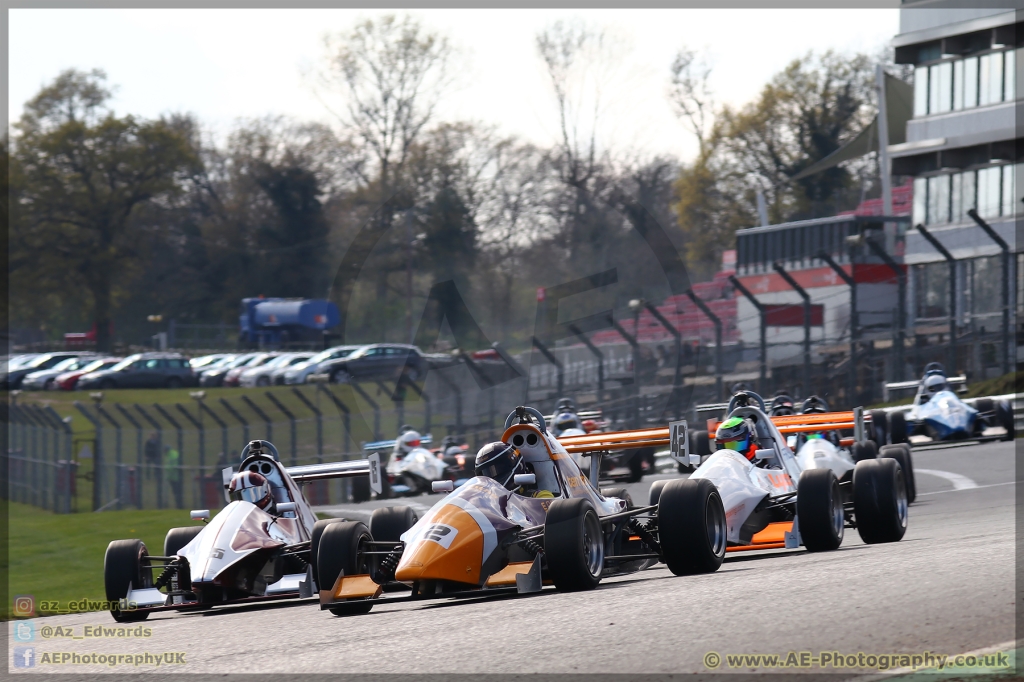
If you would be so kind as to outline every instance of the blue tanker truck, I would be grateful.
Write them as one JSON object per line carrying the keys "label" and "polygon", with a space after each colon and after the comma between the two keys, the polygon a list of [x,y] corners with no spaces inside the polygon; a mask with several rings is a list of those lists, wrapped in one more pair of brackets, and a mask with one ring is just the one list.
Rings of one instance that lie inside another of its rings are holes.
{"label": "blue tanker truck", "polygon": [[323,332],[337,325],[340,320],[339,311],[333,302],[321,299],[265,298],[245,298],[241,301],[239,342],[242,347],[275,348],[294,343],[317,343],[323,341]]}

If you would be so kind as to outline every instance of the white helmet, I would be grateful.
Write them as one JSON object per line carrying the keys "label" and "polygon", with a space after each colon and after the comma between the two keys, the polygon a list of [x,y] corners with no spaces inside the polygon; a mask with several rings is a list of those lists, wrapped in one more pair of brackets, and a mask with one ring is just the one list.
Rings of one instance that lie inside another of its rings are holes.
{"label": "white helmet", "polygon": [[927,378],[924,383],[925,390],[929,395],[933,395],[941,391],[946,390],[946,378],[940,375],[932,375]]}
{"label": "white helmet", "polygon": [[416,431],[409,430],[398,437],[395,442],[394,451],[399,457],[403,457],[413,450],[420,447],[421,443],[421,435]]}

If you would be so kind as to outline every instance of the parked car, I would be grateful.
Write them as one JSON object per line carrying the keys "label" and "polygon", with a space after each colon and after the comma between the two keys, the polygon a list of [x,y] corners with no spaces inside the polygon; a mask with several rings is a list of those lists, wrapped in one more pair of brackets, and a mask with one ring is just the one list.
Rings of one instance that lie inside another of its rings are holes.
{"label": "parked car", "polygon": [[66,372],[82,368],[87,365],[92,363],[95,358],[93,353],[86,355],[64,359],[49,369],[35,371],[28,374],[22,379],[21,390],[50,390],[56,387],[55,382],[56,377]]}
{"label": "parked car", "polygon": [[315,355],[305,362],[299,363],[287,369],[283,374],[284,384],[305,384],[309,376],[318,371],[320,364],[326,361],[345,357],[364,346],[350,345],[329,348]]}
{"label": "parked car", "polygon": [[247,370],[262,367],[278,357],[280,353],[258,353],[247,362],[231,369],[224,375],[222,385],[233,387],[239,385],[239,379],[242,373]]}
{"label": "parked car", "polygon": [[425,376],[429,368],[428,361],[416,346],[402,344],[373,344],[364,347],[344,357],[320,363],[317,374],[326,375],[331,383],[343,383],[380,380],[396,380],[403,375],[411,381],[417,381]]}
{"label": "parked car", "polygon": [[190,359],[190,364],[194,371],[198,372],[202,370],[209,369],[218,363],[230,357],[234,357],[234,354],[216,353],[218,354],[211,354]]}
{"label": "parked car", "polygon": [[223,385],[224,378],[230,370],[243,365],[257,355],[257,353],[247,353],[238,355],[227,361],[216,365],[200,373],[199,378],[199,385],[205,387],[218,387]]}
{"label": "parked car", "polygon": [[273,378],[279,371],[283,374],[286,369],[311,358],[314,354],[310,352],[297,352],[293,353],[285,353],[258,367],[247,368],[240,374],[238,384],[245,387],[268,386],[273,383]]}
{"label": "parked car", "polygon": [[33,372],[52,368],[61,362],[69,358],[77,358],[85,353],[71,351],[65,352],[44,353],[31,358],[27,362],[21,363],[14,367],[8,366],[6,373],[0,377],[0,388],[13,389],[19,389],[25,376]]}
{"label": "parked car", "polygon": [[74,390],[77,386],[78,381],[83,375],[97,371],[111,368],[123,360],[123,358],[115,357],[110,358],[92,359],[92,361],[80,368],[75,370],[62,373],[55,378],[55,388],[62,390]]}
{"label": "parked car", "polygon": [[195,384],[195,375],[187,359],[178,353],[153,353],[133,354],[109,369],[91,372],[80,377],[78,381],[78,388],[83,389],[144,388],[175,388]]}

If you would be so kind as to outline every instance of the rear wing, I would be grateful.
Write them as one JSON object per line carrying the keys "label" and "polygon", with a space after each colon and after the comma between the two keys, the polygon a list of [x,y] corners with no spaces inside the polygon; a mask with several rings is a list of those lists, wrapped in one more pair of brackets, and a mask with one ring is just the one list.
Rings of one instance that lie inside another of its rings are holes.
{"label": "rear wing", "polygon": [[[917,391],[921,384],[920,380],[897,382],[892,382],[884,384],[884,401],[888,402],[890,398],[890,394],[894,392],[909,391]],[[947,384],[954,387],[966,387],[966,376],[946,377]]]}
{"label": "rear wing", "polygon": [[349,478],[361,476],[369,476],[371,490],[380,495],[382,491],[382,478],[379,453],[372,453],[366,459],[289,467],[284,470],[294,481],[298,483],[337,478]]}
{"label": "rear wing", "polygon": [[[862,407],[857,407],[851,411],[789,415],[769,417],[771,421],[778,429],[781,434],[785,435],[826,431],[853,431],[853,438],[846,438],[841,441],[843,445],[849,445],[866,437],[865,425],[872,422],[870,412],[865,413]],[[707,430],[709,434],[715,433],[722,422],[717,419],[707,419]]]}
{"label": "rear wing", "polygon": [[[363,446],[364,451],[392,450],[397,442],[397,439],[365,443]],[[428,445],[432,444],[432,435],[428,434],[420,437],[420,441],[421,445]]]}
{"label": "rear wing", "polygon": [[[581,421],[589,419],[603,419],[603,412],[600,410],[584,410],[582,411],[578,411],[574,413],[579,419]],[[553,423],[554,418],[558,415],[553,414],[551,415],[544,415],[545,421],[549,424]]]}

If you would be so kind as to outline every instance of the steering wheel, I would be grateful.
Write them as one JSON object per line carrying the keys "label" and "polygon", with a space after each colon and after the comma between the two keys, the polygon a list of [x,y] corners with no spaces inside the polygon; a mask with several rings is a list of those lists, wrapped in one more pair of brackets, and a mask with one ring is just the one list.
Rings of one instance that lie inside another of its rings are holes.
{"label": "steering wheel", "polygon": [[240,459],[243,461],[249,456],[250,452],[253,448],[253,444],[257,444],[256,449],[264,454],[268,454],[272,456],[275,461],[280,461],[279,453],[276,447],[268,441],[262,440],[256,440],[246,444],[241,453]]}
{"label": "steering wheel", "polygon": [[730,400],[727,410],[727,414],[731,414],[736,407],[755,406],[759,408],[762,412],[766,411],[764,400],[756,393],[752,391],[739,391]]}
{"label": "steering wheel", "polygon": [[535,408],[519,406],[509,414],[505,421],[504,429],[506,430],[512,426],[515,419],[518,417],[520,424],[534,422],[538,425],[542,433],[547,433],[546,422],[543,415]]}

